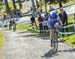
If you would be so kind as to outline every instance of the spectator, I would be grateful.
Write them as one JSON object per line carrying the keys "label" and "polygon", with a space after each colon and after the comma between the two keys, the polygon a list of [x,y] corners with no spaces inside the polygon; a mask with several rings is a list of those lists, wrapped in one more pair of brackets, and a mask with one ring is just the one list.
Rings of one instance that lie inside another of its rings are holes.
{"label": "spectator", "polygon": [[10,21],[9,28],[10,31],[12,28],[13,27],[14,32],[16,29],[16,22],[14,18],[13,17]]}
{"label": "spectator", "polygon": [[16,29],[16,22],[14,18],[13,20],[13,31],[17,30]]}
{"label": "spectator", "polygon": [[11,30],[13,24],[13,20],[11,19],[10,18],[9,30]]}
{"label": "spectator", "polygon": [[46,13],[45,15],[42,25],[43,23],[43,30],[45,30],[45,34],[47,29],[48,31],[48,15]]}
{"label": "spectator", "polygon": [[44,32],[41,31],[43,30],[43,26],[42,25],[43,19],[41,15],[39,15],[38,20],[39,24],[40,34]]}
{"label": "spectator", "polygon": [[[61,8],[60,11],[59,17],[62,23],[62,26],[67,26],[68,24],[68,17],[65,11]],[[66,30],[66,32],[68,32],[68,28],[65,28]],[[64,32],[64,28],[63,29],[62,27],[62,32]],[[63,37],[65,36],[63,35],[62,35]],[[68,34],[68,36],[69,36],[69,35]]]}
{"label": "spectator", "polygon": [[34,28],[34,25],[38,28],[36,24],[35,18],[33,16],[32,14],[31,21],[32,28]]}
{"label": "spectator", "polygon": [[12,19],[14,16],[14,14],[12,12],[10,16]]}

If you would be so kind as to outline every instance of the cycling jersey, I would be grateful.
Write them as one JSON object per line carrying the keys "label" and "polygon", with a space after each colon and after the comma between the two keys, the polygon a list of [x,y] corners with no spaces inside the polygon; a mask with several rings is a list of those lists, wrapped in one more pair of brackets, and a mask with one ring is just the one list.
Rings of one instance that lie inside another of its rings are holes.
{"label": "cycling jersey", "polygon": [[50,15],[48,20],[49,22],[49,27],[54,27],[55,23],[57,22],[57,18],[58,18],[56,13],[54,12],[51,14]]}

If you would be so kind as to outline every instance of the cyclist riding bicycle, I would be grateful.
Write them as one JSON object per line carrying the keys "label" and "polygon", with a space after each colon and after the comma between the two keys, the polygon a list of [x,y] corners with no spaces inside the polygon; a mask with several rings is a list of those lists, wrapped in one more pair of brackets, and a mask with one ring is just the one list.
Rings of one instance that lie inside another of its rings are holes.
{"label": "cyclist riding bicycle", "polygon": [[51,11],[49,18],[48,19],[48,23],[50,31],[50,37],[51,43],[51,47],[53,47],[52,43],[54,43],[52,41],[54,37],[54,32],[53,32],[56,27],[57,30],[58,26],[58,22],[59,18],[56,12],[57,11],[53,11],[52,13]]}

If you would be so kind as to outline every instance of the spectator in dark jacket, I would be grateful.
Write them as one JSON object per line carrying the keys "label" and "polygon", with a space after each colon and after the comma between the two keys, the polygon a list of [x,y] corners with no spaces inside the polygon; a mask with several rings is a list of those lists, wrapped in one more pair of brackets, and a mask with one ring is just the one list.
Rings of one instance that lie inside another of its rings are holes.
{"label": "spectator in dark jacket", "polygon": [[38,28],[36,24],[35,18],[36,17],[32,16],[31,19],[32,28],[34,28],[34,25]]}
{"label": "spectator in dark jacket", "polygon": [[[59,16],[62,23],[62,26],[67,26],[68,24],[68,17],[65,11],[64,11],[61,7]],[[66,30],[66,32],[68,32],[68,28],[65,28]],[[63,29],[62,27],[62,32],[64,32],[64,28]],[[63,36],[64,38],[64,35]]]}
{"label": "spectator in dark jacket", "polygon": [[35,19],[32,15],[31,20],[31,21],[32,27],[35,22]]}

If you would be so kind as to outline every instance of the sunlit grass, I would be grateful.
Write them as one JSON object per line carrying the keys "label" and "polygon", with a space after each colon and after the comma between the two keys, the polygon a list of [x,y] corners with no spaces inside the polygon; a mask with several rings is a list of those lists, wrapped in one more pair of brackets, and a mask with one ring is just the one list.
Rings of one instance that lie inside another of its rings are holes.
{"label": "sunlit grass", "polygon": [[67,43],[71,45],[75,45],[75,34],[72,34],[74,35],[70,35],[67,39],[67,37],[64,38]]}
{"label": "sunlit grass", "polygon": [[17,25],[17,30],[28,30],[28,29],[30,25],[31,24],[21,24],[23,23]]}
{"label": "sunlit grass", "polygon": [[0,48],[4,46],[4,35],[1,31],[0,34]]}

